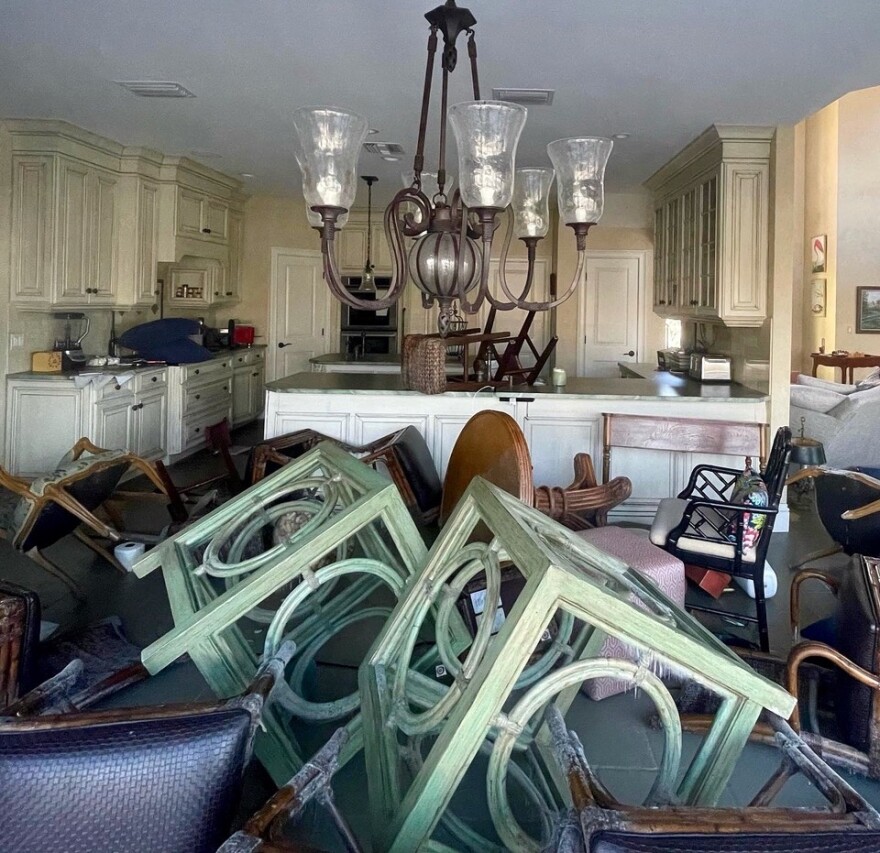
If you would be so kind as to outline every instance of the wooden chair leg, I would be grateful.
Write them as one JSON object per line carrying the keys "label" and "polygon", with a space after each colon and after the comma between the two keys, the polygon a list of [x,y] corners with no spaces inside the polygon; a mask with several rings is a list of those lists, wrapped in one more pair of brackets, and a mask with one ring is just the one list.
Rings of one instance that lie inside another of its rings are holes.
{"label": "wooden chair leg", "polygon": [[86,598],[78,584],[65,572],[46,557],[38,548],[35,547],[24,553],[32,560],[54,577],[64,583],[71,591],[76,599],[81,602],[85,602]]}

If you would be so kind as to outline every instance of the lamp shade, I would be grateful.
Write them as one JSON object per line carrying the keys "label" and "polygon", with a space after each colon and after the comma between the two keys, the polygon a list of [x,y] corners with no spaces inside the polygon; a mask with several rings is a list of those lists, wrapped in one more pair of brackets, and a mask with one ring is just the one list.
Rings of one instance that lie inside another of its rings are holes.
{"label": "lamp shade", "polygon": [[308,207],[319,206],[341,207],[348,211],[353,203],[357,187],[356,167],[361,147],[368,130],[367,120],[356,114],[329,107],[303,107],[294,112],[293,122],[298,138],[296,155],[303,177],[303,191]]}
{"label": "lamp shade", "polygon": [[808,466],[822,465],[826,463],[826,456],[823,444],[815,439],[799,437],[793,439],[789,461],[793,464]]}
{"label": "lamp shade", "polygon": [[518,238],[543,238],[549,231],[549,192],[555,176],[554,170],[549,168],[521,168],[515,170],[515,181],[512,206],[514,211],[514,235]]}
{"label": "lamp shade", "polygon": [[614,143],[611,139],[596,137],[584,137],[557,140],[548,144],[547,151],[557,175],[557,195],[560,219],[566,224],[598,222],[604,210],[604,171]]}
{"label": "lamp shade", "polygon": [[463,203],[470,208],[505,208],[510,204],[513,193],[514,177],[514,165],[517,145],[528,112],[522,106],[500,101],[471,101],[453,105],[449,111],[449,119],[457,141],[459,187]]}

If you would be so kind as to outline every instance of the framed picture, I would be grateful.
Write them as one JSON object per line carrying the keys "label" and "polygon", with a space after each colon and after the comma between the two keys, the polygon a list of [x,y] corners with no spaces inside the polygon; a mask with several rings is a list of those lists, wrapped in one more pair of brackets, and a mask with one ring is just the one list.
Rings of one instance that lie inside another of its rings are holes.
{"label": "framed picture", "polygon": [[812,273],[826,273],[826,245],[827,235],[819,235],[812,238],[811,245],[812,269]]}
{"label": "framed picture", "polygon": [[856,333],[880,333],[880,287],[873,287],[863,286],[857,288]]}
{"label": "framed picture", "polygon": [[810,300],[811,313],[816,316],[822,317],[826,316],[826,279],[823,277],[815,277],[811,279]]}

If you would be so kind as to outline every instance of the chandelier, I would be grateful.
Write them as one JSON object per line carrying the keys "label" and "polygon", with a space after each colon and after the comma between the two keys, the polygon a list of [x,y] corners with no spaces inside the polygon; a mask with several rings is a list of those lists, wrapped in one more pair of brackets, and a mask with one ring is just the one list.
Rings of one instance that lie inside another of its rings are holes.
{"label": "chandelier", "polygon": [[[613,143],[609,138],[583,137],[557,140],[546,147],[553,168],[515,168],[516,147],[528,113],[524,107],[509,102],[481,100],[472,13],[451,0],[424,15],[430,26],[418,138],[411,183],[396,193],[384,214],[384,226],[392,257],[392,280],[385,296],[363,300],[343,285],[336,260],[335,236],[343,225],[356,194],[358,157],[369,127],[366,118],[332,107],[305,107],[295,111],[294,124],[298,139],[296,158],[303,177],[303,192],[311,224],[320,232],[325,280],[337,300],[359,309],[379,311],[396,303],[410,277],[420,290],[424,308],[439,304],[438,329],[445,335],[458,304],[465,313],[475,314],[486,301],[498,310],[547,311],[571,297],[584,275],[586,234],[602,215],[604,203],[604,173]],[[559,219],[574,231],[578,261],[570,286],[560,295],[544,301],[530,300],[537,244],[549,231],[549,193],[555,177]],[[422,172],[438,34],[443,37],[438,167],[436,173]],[[474,100],[448,106],[448,81],[457,63],[456,40],[466,32]],[[512,235],[526,245],[528,263],[526,280],[519,294],[514,294],[504,273]],[[503,299],[490,293],[489,268],[493,238],[506,209],[508,222],[499,262],[499,280]],[[446,172],[447,117],[457,142],[459,186],[451,196],[447,191],[451,184]]]}

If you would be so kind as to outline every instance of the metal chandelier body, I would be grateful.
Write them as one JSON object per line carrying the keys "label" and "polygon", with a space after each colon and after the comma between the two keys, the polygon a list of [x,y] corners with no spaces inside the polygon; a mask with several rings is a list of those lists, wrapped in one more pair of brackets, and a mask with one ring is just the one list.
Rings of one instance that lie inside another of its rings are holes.
{"label": "metal chandelier body", "polygon": [[[411,184],[398,192],[385,211],[384,225],[391,252],[393,275],[386,295],[363,300],[343,285],[336,260],[335,235],[343,226],[356,195],[358,157],[369,127],[366,118],[332,107],[305,107],[295,111],[294,124],[298,137],[297,160],[303,175],[303,189],[310,222],[320,232],[325,279],[337,300],[359,309],[383,310],[397,302],[410,276],[421,291],[424,308],[439,303],[438,329],[445,335],[457,302],[465,313],[477,313],[486,299],[497,310],[549,310],[571,297],[584,275],[586,234],[602,215],[604,203],[604,172],[613,144],[608,138],[585,137],[556,140],[546,147],[554,168],[515,168],[515,153],[527,112],[522,105],[480,99],[473,14],[450,0],[426,14],[430,29],[418,138]],[[561,294],[545,301],[530,300],[537,244],[549,230],[549,193],[555,177],[560,221],[574,230],[578,260],[570,286]],[[424,153],[436,53],[439,35],[443,36],[439,149],[435,194],[427,196],[428,174],[423,185]],[[466,32],[474,100],[448,106],[448,80],[457,63],[456,40]],[[505,268],[512,235],[522,240],[527,247],[528,269],[521,293],[515,295],[506,281]],[[499,299],[489,291],[489,261],[500,214],[507,210],[508,227],[500,258],[499,279],[505,299]],[[446,149],[447,117],[455,135],[458,149],[459,189],[447,196]],[[415,238],[408,252],[405,238]]]}

